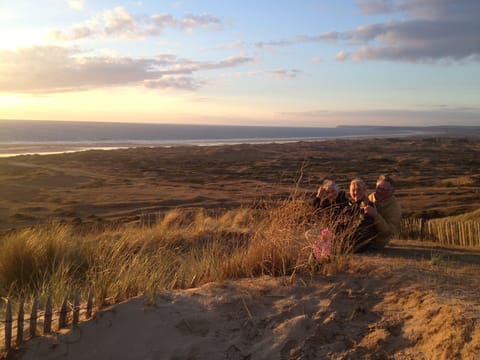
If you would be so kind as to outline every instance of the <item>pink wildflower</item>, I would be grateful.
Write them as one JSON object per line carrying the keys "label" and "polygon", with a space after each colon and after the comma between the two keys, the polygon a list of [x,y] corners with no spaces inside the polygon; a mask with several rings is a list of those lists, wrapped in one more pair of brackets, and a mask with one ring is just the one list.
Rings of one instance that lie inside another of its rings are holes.
{"label": "pink wildflower", "polygon": [[331,252],[331,236],[332,236],[331,232],[328,228],[324,228],[319,235],[318,239],[315,242],[313,246],[313,251],[314,255],[317,260],[322,260],[328,258]]}

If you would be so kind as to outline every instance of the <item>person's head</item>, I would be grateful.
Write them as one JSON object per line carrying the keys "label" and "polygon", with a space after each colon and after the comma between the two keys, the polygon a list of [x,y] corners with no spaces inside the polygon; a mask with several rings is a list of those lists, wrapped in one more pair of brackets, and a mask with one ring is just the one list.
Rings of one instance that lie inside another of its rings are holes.
{"label": "person's head", "polygon": [[335,200],[339,192],[339,188],[338,185],[332,180],[328,179],[323,182],[322,187],[328,199],[332,202]]}
{"label": "person's head", "polygon": [[350,195],[352,199],[356,202],[358,202],[364,200],[366,196],[366,193],[367,189],[366,184],[362,179],[358,178],[355,178],[351,181],[350,186]]}
{"label": "person's head", "polygon": [[376,182],[375,198],[378,200],[383,200],[388,198],[393,195],[395,188],[395,184],[393,179],[388,175],[381,174],[378,178]]}

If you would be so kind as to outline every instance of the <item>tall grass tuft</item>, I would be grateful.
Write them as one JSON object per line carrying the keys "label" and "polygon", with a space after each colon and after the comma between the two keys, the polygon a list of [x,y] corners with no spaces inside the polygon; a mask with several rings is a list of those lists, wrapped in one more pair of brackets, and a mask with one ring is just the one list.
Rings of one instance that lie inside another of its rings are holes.
{"label": "tall grass tuft", "polygon": [[[160,220],[150,227],[127,224],[89,230],[66,224],[51,224],[15,231],[0,238],[0,296],[14,299],[23,296],[29,299],[39,295],[44,301],[50,294],[54,303],[61,303],[65,295],[79,293],[85,299],[88,293],[93,292],[97,307],[141,294],[153,295],[163,289],[193,287],[207,282],[263,275],[286,276],[297,274],[310,274],[313,268],[309,261],[313,245],[305,236],[305,231],[315,225],[309,201],[297,196],[286,200],[265,202],[252,208],[242,208],[219,212],[209,211],[202,209],[176,209],[166,212]],[[322,268],[324,273],[335,271],[343,267],[346,263],[337,250],[336,257]]]}
{"label": "tall grass tuft", "polygon": [[24,229],[18,232],[8,234],[0,242],[0,287],[2,294],[38,291],[43,288],[50,288],[59,286],[51,281],[55,277],[67,277],[71,278],[73,274],[84,272],[87,267],[87,260],[82,252],[77,250],[82,240],[75,235],[72,227],[58,224],[51,224],[34,228]]}
{"label": "tall grass tuft", "polygon": [[282,201],[265,204],[262,210],[263,215],[254,228],[250,245],[244,252],[237,255],[242,258],[233,266],[245,276],[254,276],[267,274],[275,276],[279,275],[283,276],[291,274],[304,266],[308,262],[308,258],[311,253],[311,244],[308,244],[304,236],[305,231],[312,226],[312,210],[309,204],[303,199],[298,197]]}

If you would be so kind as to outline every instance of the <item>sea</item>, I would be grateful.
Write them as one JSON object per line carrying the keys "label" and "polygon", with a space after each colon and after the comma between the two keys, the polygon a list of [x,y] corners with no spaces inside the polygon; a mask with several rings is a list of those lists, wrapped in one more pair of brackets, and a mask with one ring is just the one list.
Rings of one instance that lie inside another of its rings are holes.
{"label": "sea", "polygon": [[308,141],[337,138],[374,137],[418,135],[445,131],[445,127],[358,126],[312,127],[246,126],[209,125],[163,124],[127,123],[76,121],[1,120],[0,120],[0,157],[7,157],[31,154],[49,154],[96,149],[108,150],[121,148],[195,145],[200,146],[223,145],[245,143],[260,143]]}

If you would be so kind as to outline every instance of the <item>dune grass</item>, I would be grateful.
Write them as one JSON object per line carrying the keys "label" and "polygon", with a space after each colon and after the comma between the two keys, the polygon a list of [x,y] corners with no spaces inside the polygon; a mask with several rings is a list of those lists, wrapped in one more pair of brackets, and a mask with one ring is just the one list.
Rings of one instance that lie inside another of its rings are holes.
{"label": "dune grass", "polygon": [[[79,293],[84,300],[89,292],[93,293],[97,307],[141,294],[152,295],[165,289],[194,287],[208,282],[265,275],[279,276],[310,275],[314,273],[332,274],[347,269],[352,248],[348,244],[349,232],[337,233],[330,260],[319,263],[312,259],[312,248],[314,241],[305,236],[305,231],[320,226],[335,227],[332,223],[317,224],[308,200],[301,196],[292,196],[286,200],[265,201],[249,208],[245,207],[218,212],[202,209],[174,209],[157,218],[157,222],[151,226],[142,226],[138,224],[124,224],[102,227],[94,227],[83,224],[58,224],[52,223],[10,232],[0,238],[0,296],[14,300],[24,297],[30,302],[36,295],[43,301],[50,295],[55,304],[61,303],[66,294]],[[429,221],[429,229],[445,229],[445,224],[465,224],[476,221],[467,216],[463,218]],[[420,221],[404,221],[401,237],[416,232],[419,226],[426,228]],[[447,230],[428,230],[430,238],[434,233],[438,240]],[[462,233],[450,228],[449,233]],[[471,232],[468,239],[475,239]]]}
{"label": "dune grass", "polygon": [[193,287],[207,282],[263,275],[290,275],[311,270],[308,260],[311,250],[311,245],[304,235],[305,230],[312,226],[310,204],[304,199],[292,199],[265,202],[250,208],[243,207],[218,213],[202,209],[186,210],[175,209],[167,212],[153,226],[143,227],[137,224],[126,224],[96,229],[77,224],[49,224],[13,231],[0,238],[0,295],[4,298],[17,299],[24,296],[28,300],[38,295],[44,301],[49,294],[55,303],[60,303],[65,295],[78,292],[84,299],[90,291],[94,293],[97,306],[142,294],[153,294],[164,289]]}

